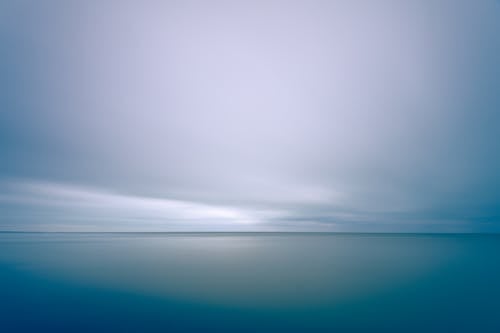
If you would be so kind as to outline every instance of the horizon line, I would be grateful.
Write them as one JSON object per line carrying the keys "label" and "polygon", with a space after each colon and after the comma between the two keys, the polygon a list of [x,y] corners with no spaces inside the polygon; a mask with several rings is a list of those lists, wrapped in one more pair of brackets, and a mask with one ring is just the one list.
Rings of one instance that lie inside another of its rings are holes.
{"label": "horizon line", "polygon": [[27,231],[5,230],[0,230],[0,234],[307,234],[326,235],[330,234],[347,235],[353,235],[357,234],[362,235],[378,235],[376,234],[386,235],[390,234],[397,235],[500,235],[500,231],[486,232],[477,231],[473,232],[404,232],[393,232],[389,231],[379,232],[365,232],[353,231],[349,232],[343,231]]}

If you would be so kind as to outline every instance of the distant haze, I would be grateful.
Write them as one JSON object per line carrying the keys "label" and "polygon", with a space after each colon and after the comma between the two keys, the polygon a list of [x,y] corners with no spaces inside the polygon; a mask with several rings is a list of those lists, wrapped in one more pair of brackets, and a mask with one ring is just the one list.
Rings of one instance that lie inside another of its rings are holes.
{"label": "distant haze", "polygon": [[355,1],[300,1],[248,0],[234,1],[0,0],[0,230],[82,231],[308,231],[417,232],[500,232],[500,3],[494,0]]}

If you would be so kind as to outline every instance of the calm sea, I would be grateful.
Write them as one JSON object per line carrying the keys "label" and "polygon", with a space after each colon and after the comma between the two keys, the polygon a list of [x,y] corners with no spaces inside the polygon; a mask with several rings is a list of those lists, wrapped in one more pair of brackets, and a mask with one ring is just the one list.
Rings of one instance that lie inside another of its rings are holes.
{"label": "calm sea", "polygon": [[407,234],[203,233],[0,233],[0,332],[9,332],[441,332],[500,332],[500,235],[413,235]]}

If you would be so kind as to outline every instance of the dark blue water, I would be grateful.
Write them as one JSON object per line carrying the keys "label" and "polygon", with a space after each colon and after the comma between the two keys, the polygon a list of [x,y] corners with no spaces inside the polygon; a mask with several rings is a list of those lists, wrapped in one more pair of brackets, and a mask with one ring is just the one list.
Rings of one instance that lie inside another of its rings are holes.
{"label": "dark blue water", "polygon": [[0,238],[0,332],[7,332],[496,332],[500,332],[500,235],[392,235],[370,234],[147,234],[87,234],[1,233]]}

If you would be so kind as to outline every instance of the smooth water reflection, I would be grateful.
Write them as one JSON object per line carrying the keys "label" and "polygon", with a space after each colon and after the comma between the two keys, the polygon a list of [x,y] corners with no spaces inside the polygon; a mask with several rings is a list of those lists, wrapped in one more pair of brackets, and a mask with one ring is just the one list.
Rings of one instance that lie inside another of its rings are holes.
{"label": "smooth water reflection", "polygon": [[[347,331],[364,331],[379,327],[387,330],[441,327],[496,329],[500,327],[500,320],[494,316],[500,307],[500,265],[496,256],[500,251],[499,236],[475,235],[261,234],[214,233],[210,234],[111,234],[0,234],[0,264],[7,279],[13,275],[57,283],[70,284],[68,288],[79,289],[86,288],[124,293],[121,297],[126,301],[129,294],[199,307],[218,313],[203,325],[214,328],[235,327],[264,331],[276,325],[269,331],[299,329],[329,330],[335,328]],[[247,323],[241,320],[229,326],[230,310],[256,317]],[[195,321],[203,316],[193,310],[178,310]],[[97,295],[92,302],[99,303],[104,296]],[[167,320],[164,325],[175,324],[176,318]],[[163,312],[158,304],[151,311]],[[81,311],[92,311],[91,307]]]}

